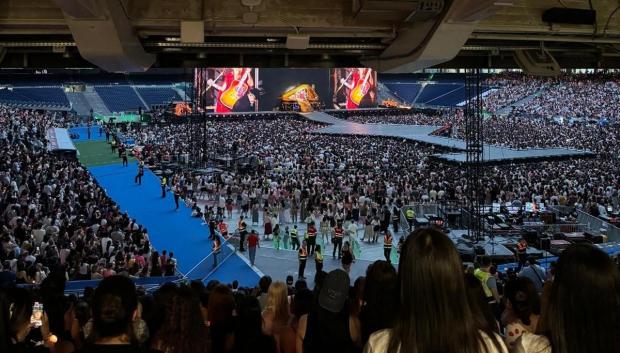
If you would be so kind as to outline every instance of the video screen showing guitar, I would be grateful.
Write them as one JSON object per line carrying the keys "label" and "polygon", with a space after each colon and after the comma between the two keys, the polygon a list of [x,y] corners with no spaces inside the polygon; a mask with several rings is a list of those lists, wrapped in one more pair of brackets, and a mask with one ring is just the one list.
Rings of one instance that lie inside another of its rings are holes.
{"label": "video screen showing guitar", "polygon": [[376,77],[376,72],[369,68],[338,68],[331,70],[331,75],[333,91],[332,101],[334,109],[350,109],[369,108],[377,106]]}
{"label": "video screen showing guitar", "polygon": [[195,72],[194,81],[194,87],[197,109],[207,112],[221,113],[238,112],[247,112],[258,111],[258,92],[255,81],[258,73],[258,69],[250,68],[197,68]]}

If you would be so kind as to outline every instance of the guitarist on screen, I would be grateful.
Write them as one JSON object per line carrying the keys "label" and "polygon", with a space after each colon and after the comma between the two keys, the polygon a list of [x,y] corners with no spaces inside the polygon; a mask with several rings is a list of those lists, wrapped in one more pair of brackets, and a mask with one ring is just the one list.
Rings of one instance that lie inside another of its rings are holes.
{"label": "guitarist on screen", "polygon": [[213,87],[217,90],[215,101],[215,113],[225,113],[233,111],[236,102],[245,96],[250,89],[255,85],[252,77],[250,74],[251,69],[239,68],[233,68],[231,69],[225,69],[225,72],[217,83],[211,79],[207,80],[207,84]]}
{"label": "guitarist on screen", "polygon": [[346,109],[355,109],[366,106],[371,106],[374,99],[374,94],[372,90],[374,83],[372,75],[372,69],[367,68],[350,69],[355,71],[350,75],[349,80],[341,77],[340,83],[346,87]]}

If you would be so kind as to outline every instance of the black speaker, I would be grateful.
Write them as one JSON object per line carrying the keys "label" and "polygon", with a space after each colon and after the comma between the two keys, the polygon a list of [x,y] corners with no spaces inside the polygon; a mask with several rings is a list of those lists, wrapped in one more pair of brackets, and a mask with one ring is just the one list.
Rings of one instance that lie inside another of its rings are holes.
{"label": "black speaker", "polygon": [[561,8],[552,8],[543,12],[542,19],[543,22],[555,23],[559,23],[581,25],[593,25],[596,20],[596,11],[587,9]]}

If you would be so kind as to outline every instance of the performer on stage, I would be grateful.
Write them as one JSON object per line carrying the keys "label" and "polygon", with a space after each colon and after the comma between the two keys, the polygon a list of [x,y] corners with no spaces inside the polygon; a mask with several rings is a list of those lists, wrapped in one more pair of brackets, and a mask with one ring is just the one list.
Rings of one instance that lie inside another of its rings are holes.
{"label": "performer on stage", "polygon": [[[215,101],[215,113],[225,113],[233,111],[233,107],[237,101],[245,96],[250,89],[254,87],[254,82],[250,73],[251,69],[237,68],[225,69],[224,73],[220,79],[216,82],[212,79],[207,80],[207,84],[217,90]],[[237,89],[236,93],[230,90],[234,90]]]}

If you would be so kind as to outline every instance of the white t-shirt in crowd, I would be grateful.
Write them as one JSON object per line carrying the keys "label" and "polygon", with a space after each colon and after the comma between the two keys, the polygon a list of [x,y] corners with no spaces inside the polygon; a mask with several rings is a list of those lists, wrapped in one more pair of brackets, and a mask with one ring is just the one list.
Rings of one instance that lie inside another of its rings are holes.
{"label": "white t-shirt in crowd", "polygon": [[538,335],[528,332],[524,332],[521,336],[515,343],[512,349],[512,353],[552,353],[551,345],[548,339],[544,336]]}
{"label": "white t-shirt in crowd", "polygon": [[[375,332],[371,335],[364,349],[363,353],[388,353],[388,348],[390,339],[391,329],[386,329]],[[497,349],[490,338],[484,332],[480,331],[480,334],[487,349],[486,352],[489,353],[509,353],[503,342],[502,338],[498,335],[496,335],[496,339],[501,346],[501,350]],[[485,352],[485,350],[481,348],[480,352]],[[396,352],[389,352],[390,353],[398,353]]]}

